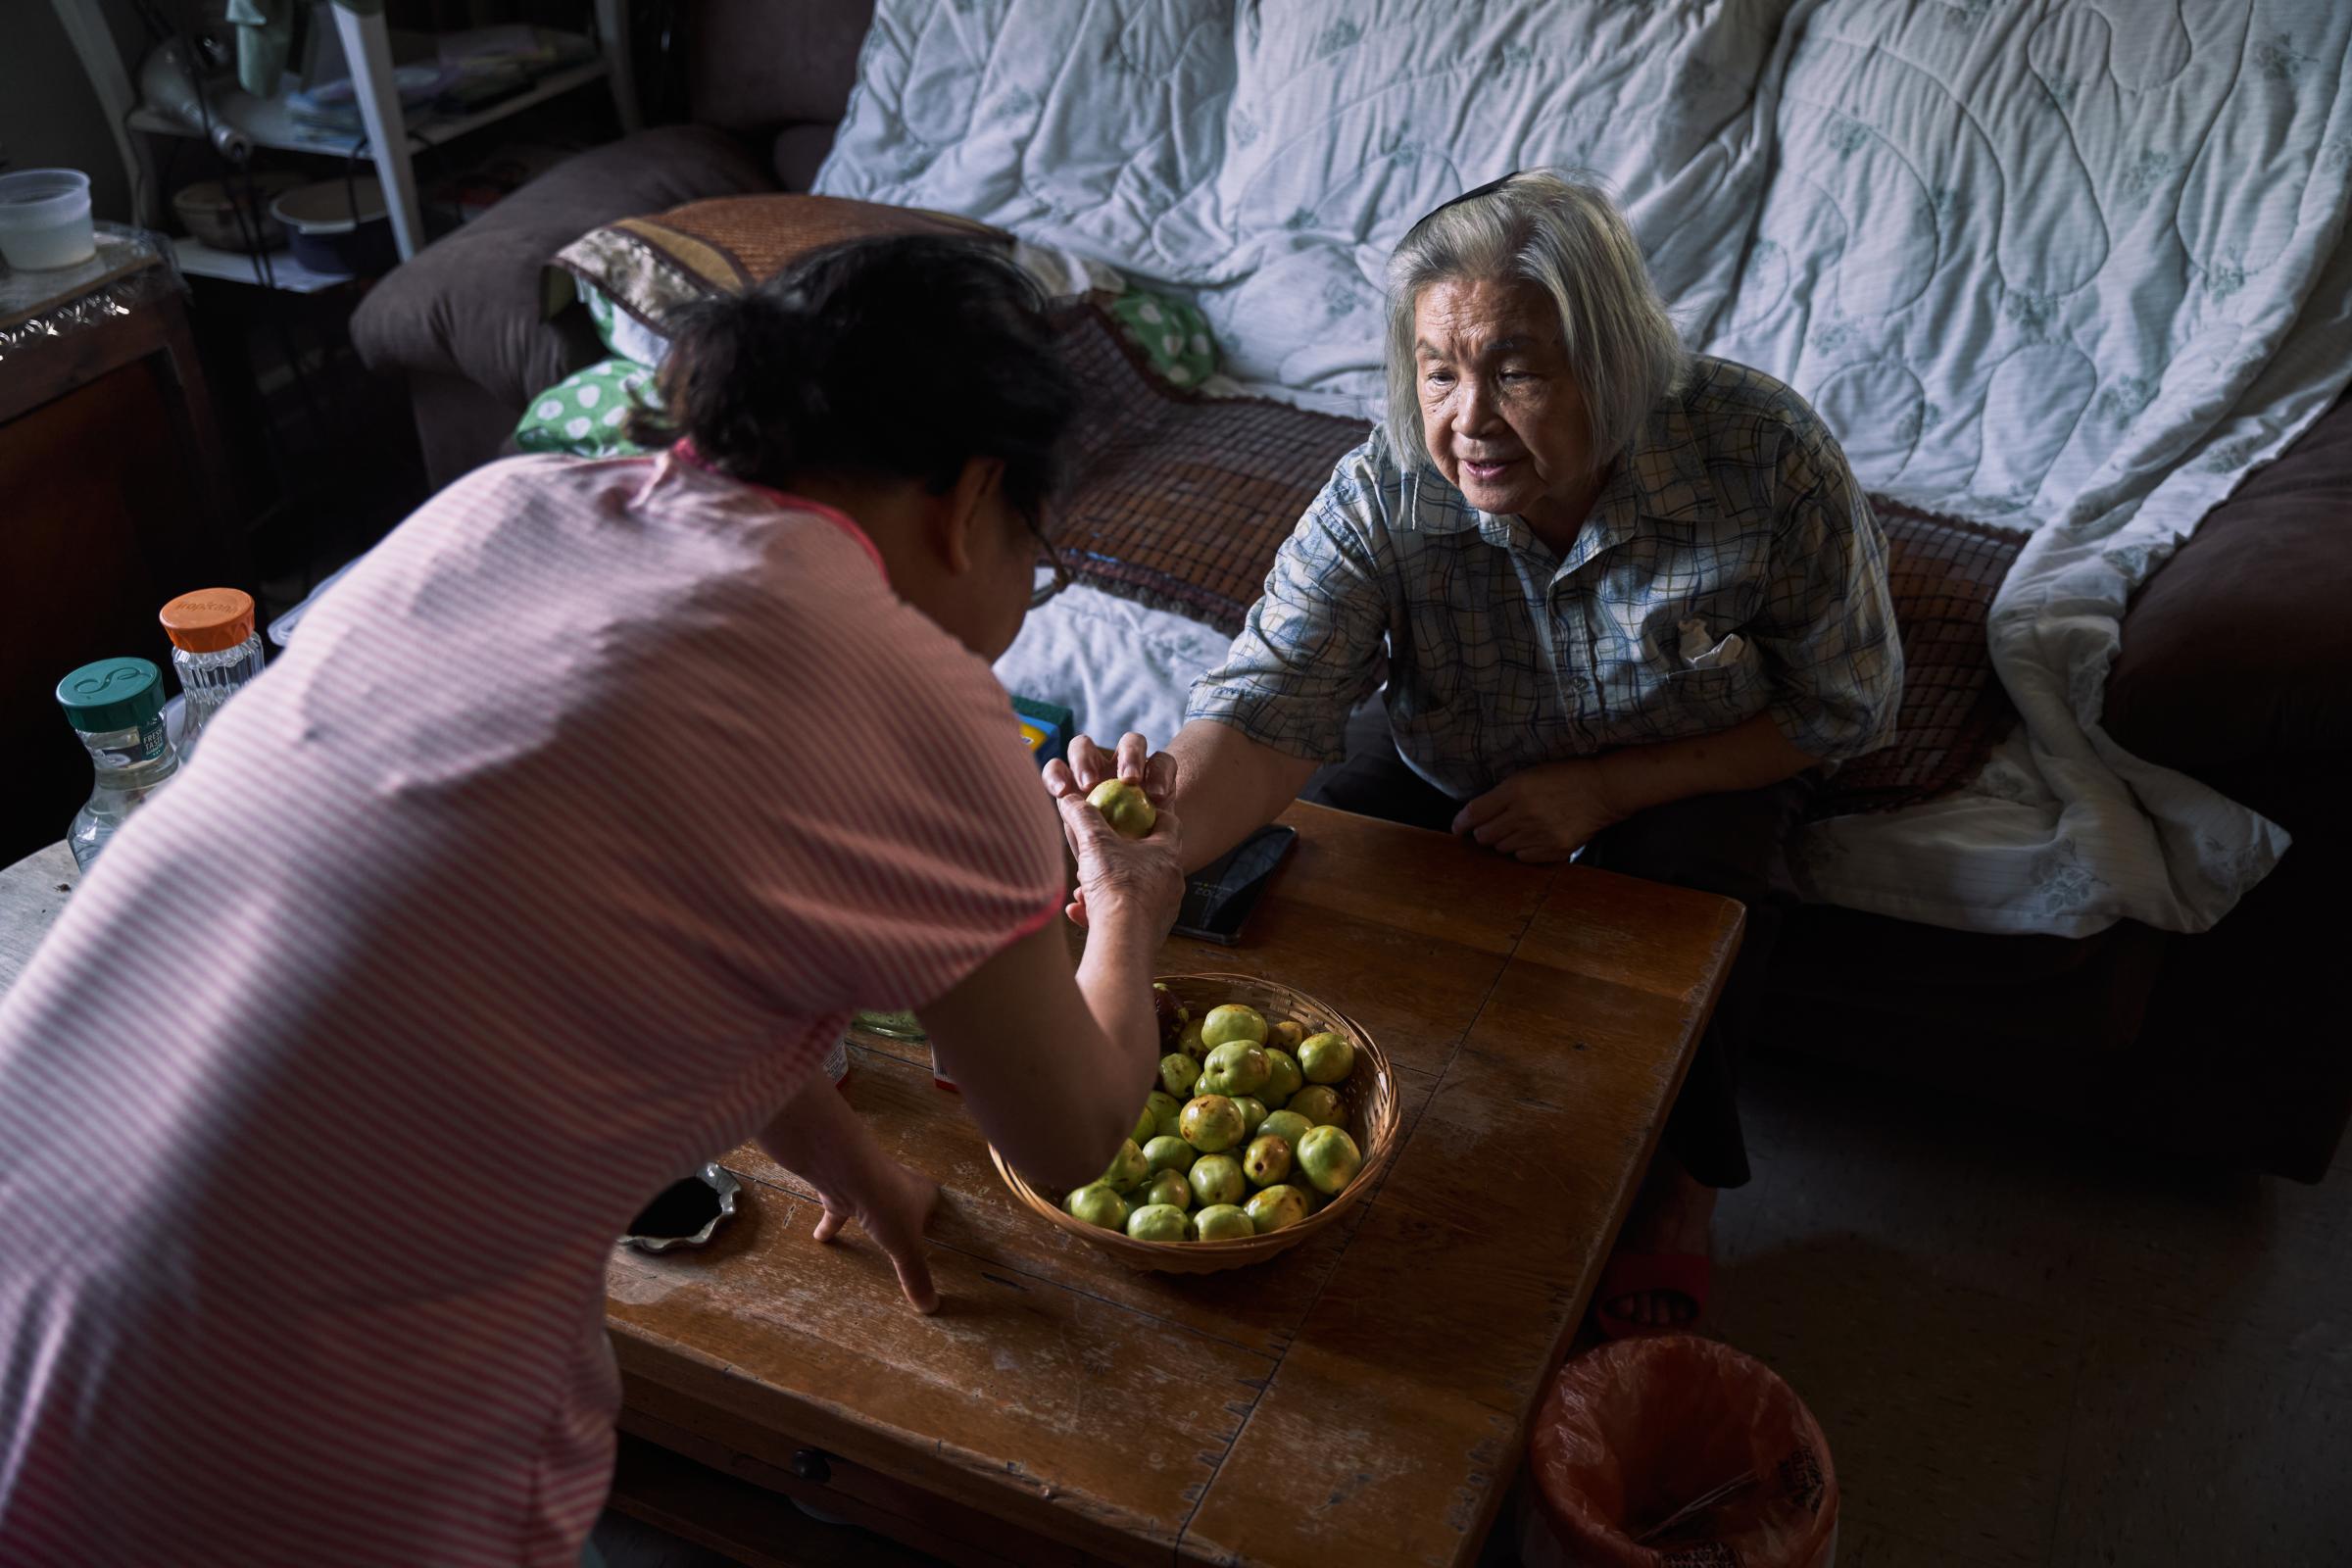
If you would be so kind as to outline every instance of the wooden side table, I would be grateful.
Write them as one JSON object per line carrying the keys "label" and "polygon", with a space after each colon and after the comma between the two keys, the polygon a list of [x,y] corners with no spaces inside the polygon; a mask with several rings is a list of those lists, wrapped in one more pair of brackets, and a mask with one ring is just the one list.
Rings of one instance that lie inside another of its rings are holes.
{"label": "wooden side table", "polygon": [[173,594],[243,575],[223,444],[191,336],[179,282],[151,238],[137,231],[100,223],[98,257],[79,268],[35,272],[0,270],[0,582],[9,585],[9,612],[0,618],[0,753],[11,760],[0,787],[0,862],[57,838],[90,786],[87,760],[65,727],[52,698],[57,680],[83,662],[120,654],[168,659],[156,612]]}

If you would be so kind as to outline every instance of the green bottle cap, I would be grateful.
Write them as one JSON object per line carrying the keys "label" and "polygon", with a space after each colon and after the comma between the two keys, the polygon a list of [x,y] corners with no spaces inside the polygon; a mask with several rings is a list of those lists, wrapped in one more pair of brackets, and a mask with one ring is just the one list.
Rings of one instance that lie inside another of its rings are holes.
{"label": "green bottle cap", "polygon": [[60,682],[55,694],[70,723],[78,732],[90,734],[137,728],[160,714],[165,704],[159,667],[145,659],[126,657],[101,661],[76,668]]}

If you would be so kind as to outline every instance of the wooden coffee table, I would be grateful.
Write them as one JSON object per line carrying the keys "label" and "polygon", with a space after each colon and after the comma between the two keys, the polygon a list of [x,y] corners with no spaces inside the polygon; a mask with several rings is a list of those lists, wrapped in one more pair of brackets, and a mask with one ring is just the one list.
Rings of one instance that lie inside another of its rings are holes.
{"label": "wooden coffee table", "polygon": [[[943,1184],[930,1256],[946,1304],[930,1319],[906,1309],[881,1253],[860,1236],[822,1248],[808,1239],[818,1211],[806,1187],[748,1147],[724,1157],[747,1181],[744,1211],[702,1252],[614,1252],[608,1274],[609,1324],[626,1389],[614,1504],[754,1564],[911,1564],[927,1553],[961,1564],[1453,1565],[1474,1561],[1519,1462],[1536,1403],[1579,1323],[1739,941],[1742,913],[1732,902],[1575,867],[1529,868],[1436,835],[1298,805],[1297,850],[1237,949],[1171,940],[1162,972],[1227,970],[1273,976],[1346,1008],[1382,1041],[1396,1064],[1407,1141],[1380,1190],[1344,1229],[1252,1269],[1189,1279],[1132,1273],[1013,1204],[956,1099],[933,1086],[925,1047],[859,1036],[847,1094],[891,1150]],[[61,847],[0,873],[0,985],[10,980],[73,876]],[[908,1552],[809,1521],[784,1498],[894,1537]]]}
{"label": "wooden coffee table", "polygon": [[929,1320],[906,1309],[881,1252],[860,1237],[822,1248],[808,1239],[819,1210],[805,1185],[747,1147],[724,1161],[747,1179],[753,1212],[701,1253],[615,1253],[608,1274],[609,1323],[626,1386],[623,1431],[661,1447],[625,1450],[614,1503],[754,1563],[878,1562],[872,1544],[759,1506],[775,1492],[961,1564],[1453,1565],[1474,1561],[1518,1464],[1536,1404],[1581,1318],[1739,941],[1743,912],[1729,901],[1575,867],[1527,868],[1445,837],[1301,805],[1285,815],[1300,839],[1238,949],[1172,939],[1160,972],[1224,970],[1275,977],[1347,1009],[1383,1043],[1396,1063],[1408,1139],[1381,1189],[1348,1228],[1249,1270],[1186,1278],[1132,1273],[1014,1204],[954,1096],[933,1087],[926,1047],[859,1035],[847,1093],[889,1150],[942,1183],[930,1257],[946,1305]]}

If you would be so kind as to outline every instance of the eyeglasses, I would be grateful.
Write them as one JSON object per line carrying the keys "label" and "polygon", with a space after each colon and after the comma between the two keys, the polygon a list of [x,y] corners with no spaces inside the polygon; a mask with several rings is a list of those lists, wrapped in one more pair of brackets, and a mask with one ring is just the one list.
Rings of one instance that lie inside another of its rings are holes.
{"label": "eyeglasses", "polygon": [[1024,524],[1038,545],[1041,557],[1052,567],[1052,575],[1046,583],[1033,587],[1028,607],[1033,610],[1042,606],[1069,587],[1073,579],[1071,572],[1062,556],[1036,518],[1024,517]]}

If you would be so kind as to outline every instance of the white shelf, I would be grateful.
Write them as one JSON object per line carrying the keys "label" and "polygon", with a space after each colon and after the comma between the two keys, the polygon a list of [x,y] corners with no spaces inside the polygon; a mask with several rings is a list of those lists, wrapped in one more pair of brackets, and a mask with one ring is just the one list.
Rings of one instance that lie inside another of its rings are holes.
{"label": "white shelf", "polygon": [[[221,100],[230,121],[256,145],[290,152],[349,159],[364,143],[382,182],[397,252],[404,262],[425,242],[413,161],[415,147],[439,145],[587,84],[602,81],[609,86],[624,135],[643,128],[635,98],[628,0],[590,0],[602,59],[582,61],[550,73],[525,89],[476,110],[451,114],[426,112],[412,123],[398,98],[389,27],[380,9],[360,12],[339,6],[321,7],[321,23],[329,17],[351,71],[359,116],[366,130],[326,130],[298,122],[283,97],[260,101],[243,95]],[[102,0],[51,0],[96,89],[135,190],[159,188],[144,146],[127,132],[198,136],[204,132],[137,102],[101,8]],[[152,195],[141,204],[145,222],[160,221],[159,201]]]}
{"label": "white shelf", "polygon": [[[474,111],[454,115],[426,112],[407,120],[407,132],[416,142],[434,147],[576,88],[606,78],[609,69],[603,60],[589,60],[551,73],[526,89]],[[282,151],[347,157],[364,138],[360,129],[322,129],[297,122],[285,97],[266,99],[239,98],[234,122],[258,146]],[[152,133],[197,136],[203,133],[161,112],[142,106],[132,112],[127,121],[131,128]],[[370,147],[361,156],[374,163],[377,149]]]}
{"label": "white shelf", "polygon": [[316,272],[296,261],[289,250],[281,247],[269,253],[270,275],[265,278],[256,256],[222,250],[186,237],[168,238],[182,273],[246,283],[261,286],[273,279],[277,289],[300,294],[316,293],[351,281],[350,275]]}

